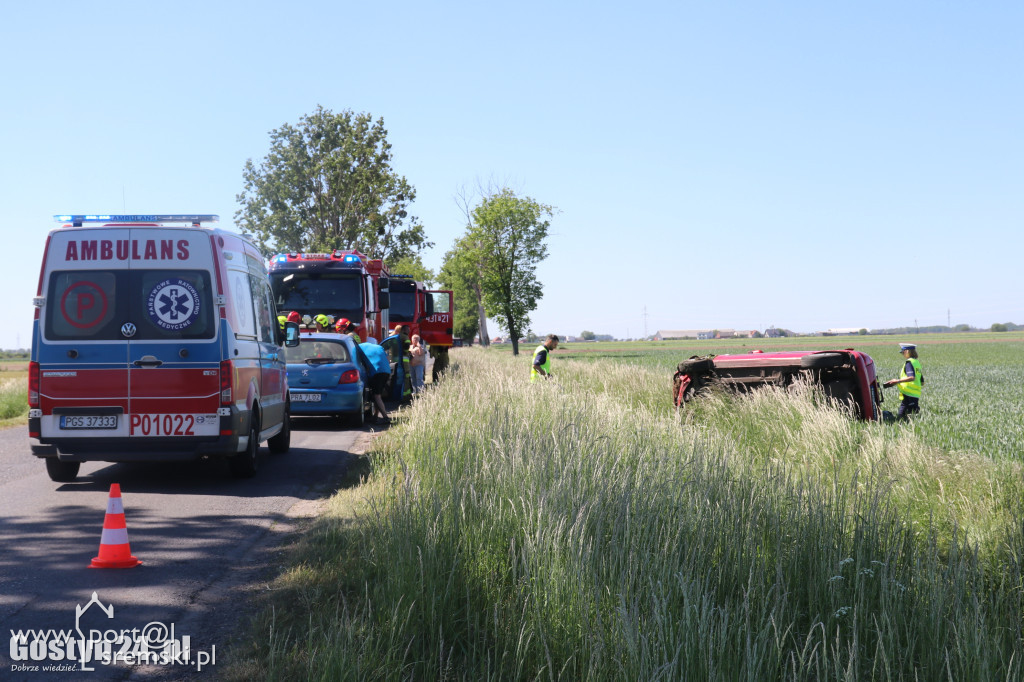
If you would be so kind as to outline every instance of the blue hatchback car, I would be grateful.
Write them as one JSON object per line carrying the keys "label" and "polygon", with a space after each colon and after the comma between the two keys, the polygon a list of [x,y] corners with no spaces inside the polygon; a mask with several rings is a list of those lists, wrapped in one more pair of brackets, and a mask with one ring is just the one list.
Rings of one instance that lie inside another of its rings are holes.
{"label": "blue hatchback car", "polygon": [[365,420],[364,373],[358,362],[356,345],[350,337],[338,334],[318,333],[303,333],[297,347],[285,349],[292,416],[329,416],[347,417],[353,425],[362,426]]}

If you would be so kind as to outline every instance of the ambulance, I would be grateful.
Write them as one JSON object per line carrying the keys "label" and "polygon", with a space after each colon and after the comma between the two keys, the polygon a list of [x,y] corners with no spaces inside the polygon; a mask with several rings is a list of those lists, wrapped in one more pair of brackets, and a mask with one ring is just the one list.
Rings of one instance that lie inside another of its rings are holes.
{"label": "ambulance", "polygon": [[260,464],[259,444],[266,441],[272,453],[286,453],[290,447],[289,402],[283,346],[298,345],[297,324],[279,325],[263,256],[249,241],[235,233],[214,227],[217,215],[55,215],[61,226],[51,231],[46,242],[36,298],[28,392],[30,448],[35,455],[44,459],[50,479],[60,482],[74,481],[84,461],[187,461],[209,456],[226,457],[235,476],[252,477]]}

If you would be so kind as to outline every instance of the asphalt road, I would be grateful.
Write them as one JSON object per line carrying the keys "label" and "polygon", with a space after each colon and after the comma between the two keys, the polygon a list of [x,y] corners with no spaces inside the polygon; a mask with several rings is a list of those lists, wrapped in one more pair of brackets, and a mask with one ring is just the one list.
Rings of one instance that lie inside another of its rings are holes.
{"label": "asphalt road", "polygon": [[[290,453],[271,456],[264,445],[262,466],[254,479],[232,479],[223,460],[180,464],[83,464],[77,482],[65,484],[51,482],[42,461],[30,455],[26,427],[0,431],[0,680],[73,679],[77,680],[218,678],[216,666],[210,665],[198,676],[193,666],[141,666],[90,664],[96,672],[44,672],[41,666],[73,663],[46,652],[47,661],[12,660],[12,656],[32,658],[31,648],[20,647],[11,630],[77,630],[102,632],[112,639],[123,631],[137,631],[112,645],[114,651],[137,646],[137,636],[144,631],[151,640],[174,638],[183,644],[187,635],[193,661],[217,648],[222,654],[247,597],[280,562],[279,545],[300,518],[342,483],[354,452],[360,452],[370,436],[369,430],[345,430],[329,420],[295,420]],[[98,550],[111,483],[120,483],[131,551],[144,565],[129,569],[88,569]],[[76,606],[85,612],[76,620]],[[99,598],[90,607],[93,591]]]}

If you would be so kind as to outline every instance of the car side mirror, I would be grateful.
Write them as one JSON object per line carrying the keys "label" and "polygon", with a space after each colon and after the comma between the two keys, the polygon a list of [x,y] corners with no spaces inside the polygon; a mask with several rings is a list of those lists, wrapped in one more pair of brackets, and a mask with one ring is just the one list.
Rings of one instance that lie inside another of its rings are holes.
{"label": "car side mirror", "polygon": [[299,324],[290,321],[285,323],[285,346],[290,348],[299,346]]}

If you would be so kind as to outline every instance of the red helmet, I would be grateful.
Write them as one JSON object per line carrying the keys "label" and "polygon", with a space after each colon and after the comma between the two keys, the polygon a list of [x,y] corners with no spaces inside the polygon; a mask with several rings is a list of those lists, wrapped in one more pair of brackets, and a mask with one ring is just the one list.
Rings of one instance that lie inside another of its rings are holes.
{"label": "red helmet", "polygon": [[347,329],[350,323],[346,318],[341,318],[336,322],[335,329],[337,333],[344,333]]}
{"label": "red helmet", "polygon": [[301,321],[301,317],[297,311],[291,311],[287,316],[287,321],[291,322],[300,323]]}

